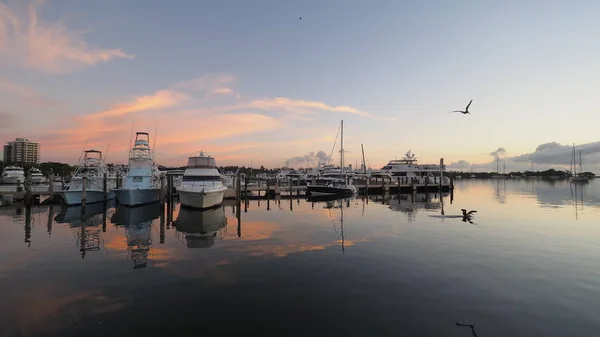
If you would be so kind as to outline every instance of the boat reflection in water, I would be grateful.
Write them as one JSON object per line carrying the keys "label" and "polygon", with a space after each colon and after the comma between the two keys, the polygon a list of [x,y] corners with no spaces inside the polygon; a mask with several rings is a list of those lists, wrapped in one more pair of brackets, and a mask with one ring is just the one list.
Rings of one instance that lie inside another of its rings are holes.
{"label": "boat reflection in water", "polygon": [[226,233],[227,220],[224,207],[220,206],[209,210],[200,210],[181,207],[174,225],[177,231],[183,234],[186,242],[187,248],[207,248],[213,246],[218,237],[219,240],[223,239]]}
{"label": "boat reflection in water", "polygon": [[127,242],[127,248],[129,257],[134,263],[133,270],[147,267],[148,254],[151,247],[152,221],[158,218],[162,215],[161,208],[159,203],[154,203],[137,207],[128,207],[120,205],[116,208],[116,211],[111,218],[111,222],[116,225],[125,227]]}
{"label": "boat reflection in water", "polygon": [[64,206],[61,211],[54,219],[58,223],[69,223],[72,227],[79,226],[83,223],[92,226],[97,226],[102,224],[102,215],[105,214],[106,210],[114,206],[114,201],[110,200],[106,204],[102,203],[97,203],[89,204],[84,207],[80,205],[74,206]]}
{"label": "boat reflection in water", "polygon": [[74,230],[82,260],[89,251],[100,251],[101,232],[105,231],[106,221],[106,213],[107,209],[113,206],[113,201],[105,203],[95,203],[87,205],[83,207],[80,205],[63,207],[60,213],[53,219],[58,223],[68,223],[69,227]]}

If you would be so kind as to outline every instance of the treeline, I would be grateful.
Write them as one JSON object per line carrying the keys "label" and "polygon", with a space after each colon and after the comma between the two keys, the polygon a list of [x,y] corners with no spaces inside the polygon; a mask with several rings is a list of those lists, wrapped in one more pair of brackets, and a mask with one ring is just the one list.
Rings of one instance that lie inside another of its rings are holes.
{"label": "treeline", "polygon": [[[559,170],[551,169],[543,171],[526,171],[522,172],[518,171],[514,171],[506,174],[501,174],[494,172],[472,172],[452,171],[448,174],[455,177],[459,175],[466,177],[473,175],[477,178],[489,178],[493,176],[500,175],[510,176],[517,177],[515,176],[528,177],[534,177],[551,178],[549,177],[565,179],[573,175],[567,170]],[[581,174],[590,178],[595,177],[595,174],[591,172],[585,172]]]}

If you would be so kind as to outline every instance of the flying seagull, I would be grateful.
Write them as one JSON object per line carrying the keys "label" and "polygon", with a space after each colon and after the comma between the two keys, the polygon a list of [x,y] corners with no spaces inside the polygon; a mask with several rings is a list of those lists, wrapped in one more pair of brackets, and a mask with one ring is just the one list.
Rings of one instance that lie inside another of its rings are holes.
{"label": "flying seagull", "polygon": [[472,102],[472,98],[471,100],[466,107],[465,111],[450,111],[453,112],[459,112],[463,114],[470,114],[470,111],[469,113],[468,109]]}

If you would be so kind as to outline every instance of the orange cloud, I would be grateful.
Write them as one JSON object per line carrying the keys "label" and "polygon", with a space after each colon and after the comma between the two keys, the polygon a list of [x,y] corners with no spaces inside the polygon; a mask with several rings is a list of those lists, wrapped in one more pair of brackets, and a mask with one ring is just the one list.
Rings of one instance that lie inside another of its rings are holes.
{"label": "orange cloud", "polygon": [[63,22],[45,22],[38,17],[38,4],[29,4],[27,13],[17,13],[4,4],[0,3],[0,52],[15,62],[23,62],[27,66],[51,73],[56,73],[72,71],[85,66],[94,65],[119,58],[130,59],[135,56],[126,53],[119,49],[106,49],[90,46],[82,39],[81,34],[72,31]]}
{"label": "orange cloud", "polygon": [[190,99],[190,97],[182,93],[171,90],[158,90],[153,94],[134,98],[131,102],[119,104],[110,109],[92,114],[90,117],[102,117],[117,116],[129,114],[136,112],[150,110],[162,109],[176,106]]}

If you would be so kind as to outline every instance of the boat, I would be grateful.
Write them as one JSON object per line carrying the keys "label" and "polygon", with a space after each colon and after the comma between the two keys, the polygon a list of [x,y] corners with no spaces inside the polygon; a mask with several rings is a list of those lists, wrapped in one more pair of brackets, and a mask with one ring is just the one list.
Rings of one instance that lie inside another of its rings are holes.
{"label": "boat", "polygon": [[23,169],[19,167],[15,166],[8,166],[4,168],[4,169],[1,180],[2,184],[16,184],[19,182],[23,183],[25,180],[25,175]]}
{"label": "boat", "polygon": [[199,155],[189,157],[186,169],[183,175],[181,184],[177,189],[180,203],[184,206],[195,208],[204,209],[218,206],[222,204],[224,195],[227,188],[224,183],[219,172],[216,167],[216,162],[215,158],[205,155],[201,150]]}
{"label": "boat", "polygon": [[572,176],[570,181],[574,183],[588,183],[590,178],[583,174],[581,150],[579,150],[579,161],[580,171],[578,174],[577,171],[576,154],[574,145],[573,143],[573,148],[571,160],[571,164],[573,169],[573,176]]}
{"label": "boat", "polygon": [[145,132],[136,132],[136,136],[134,144],[129,153],[129,169],[124,180],[123,188],[115,189],[112,190],[118,203],[127,206],[135,206],[158,202],[160,198],[161,190],[160,173],[154,161],[154,153],[149,144],[149,134]]}
{"label": "boat", "polygon": [[326,175],[328,176],[320,176],[313,181],[315,182],[307,185],[305,195],[308,196],[331,195],[336,195],[351,196],[357,194],[357,189],[352,183],[352,178],[348,175],[346,173],[344,169],[343,131],[343,119],[340,125],[341,134],[340,143],[340,167],[339,172],[333,168],[330,169],[335,170],[336,176]]}
{"label": "boat", "polygon": [[450,185],[450,178],[442,175],[445,170],[445,166],[434,164],[418,164],[418,160],[413,152],[409,150],[402,159],[396,160],[398,159],[391,160],[381,169],[371,173],[371,178],[377,178],[390,179],[390,181],[400,180],[401,184],[407,184],[414,183],[417,185],[436,185],[440,183],[440,176],[442,181],[442,186],[446,187]]}
{"label": "boat", "polygon": [[30,172],[31,178],[31,183],[36,184],[46,183],[46,178],[38,168],[31,168],[29,172]]}
{"label": "boat", "polygon": [[221,240],[226,233],[227,217],[226,218],[224,207],[220,207],[202,211],[183,207],[179,211],[176,221],[174,222],[174,226],[178,232],[183,233],[186,242],[187,248],[207,248],[213,246],[218,234],[221,233],[220,238]]}
{"label": "boat", "polygon": [[105,200],[110,200],[114,199],[114,194],[110,190],[114,187],[115,179],[107,179],[107,188],[106,197],[104,194],[104,174],[108,172],[103,159],[101,151],[94,149],[84,150],[83,159],[79,162],[76,170],[68,184],[65,185],[64,189],[55,193],[59,196],[64,204],[69,205],[77,205],[82,204],[84,181],[86,181],[85,188],[85,198],[86,204],[101,202]]}

